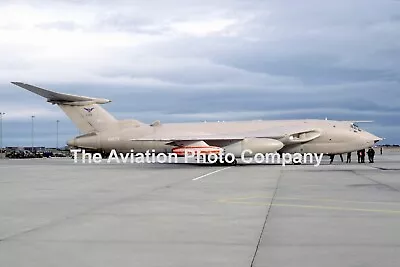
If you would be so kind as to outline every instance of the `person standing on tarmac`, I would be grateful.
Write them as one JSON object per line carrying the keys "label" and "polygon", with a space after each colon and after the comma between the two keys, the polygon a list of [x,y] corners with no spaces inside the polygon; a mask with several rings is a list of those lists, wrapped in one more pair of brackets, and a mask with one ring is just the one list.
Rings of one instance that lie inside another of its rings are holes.
{"label": "person standing on tarmac", "polygon": [[374,163],[375,150],[371,147],[372,148],[369,148],[367,153],[368,155],[369,163]]}
{"label": "person standing on tarmac", "polygon": [[329,155],[330,157],[330,163],[331,165],[334,159],[335,155],[336,154],[331,154]]}
{"label": "person standing on tarmac", "polygon": [[351,154],[353,153],[349,152],[348,151],[347,156],[346,163],[351,163]]}
{"label": "person standing on tarmac", "polygon": [[364,149],[362,149],[361,152],[361,163],[365,163],[366,150]]}
{"label": "person standing on tarmac", "polygon": [[[328,155],[330,156],[330,163],[331,165],[333,161],[336,154],[332,154]],[[340,157],[342,162],[344,162],[343,157],[343,155],[341,154],[339,154]]]}
{"label": "person standing on tarmac", "polygon": [[358,163],[361,163],[362,154],[362,150],[358,150],[357,153],[358,159]]}

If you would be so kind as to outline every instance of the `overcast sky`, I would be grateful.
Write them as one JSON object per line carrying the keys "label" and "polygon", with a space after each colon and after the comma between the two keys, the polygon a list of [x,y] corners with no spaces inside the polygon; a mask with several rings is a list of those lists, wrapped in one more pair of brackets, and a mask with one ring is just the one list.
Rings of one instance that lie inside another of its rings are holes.
{"label": "overcast sky", "polygon": [[375,120],[373,124],[361,126],[387,139],[385,143],[400,143],[400,0],[340,0],[332,1],[310,0],[190,0],[104,1],[56,0],[2,0],[0,4],[0,111],[8,113],[4,116],[4,142],[7,146],[31,145],[31,115],[35,115],[35,145],[56,146],[56,119],[60,120],[60,145],[78,133],[66,116],[55,106],[49,105],[41,98],[10,84],[10,81],[21,81],[64,92],[113,99],[105,107],[118,118],[134,118],[150,123],[158,118],[163,122],[214,120],[323,118],[347,120]]}

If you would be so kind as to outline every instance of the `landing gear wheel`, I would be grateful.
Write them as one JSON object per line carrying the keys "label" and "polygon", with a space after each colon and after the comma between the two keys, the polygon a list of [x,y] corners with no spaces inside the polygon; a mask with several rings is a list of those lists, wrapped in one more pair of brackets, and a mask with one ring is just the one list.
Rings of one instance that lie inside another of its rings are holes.
{"label": "landing gear wheel", "polygon": [[217,166],[235,166],[237,165],[237,161],[236,159],[232,162],[225,162],[219,161],[217,162]]}
{"label": "landing gear wheel", "polygon": [[212,161],[210,155],[206,155],[206,160],[207,164],[211,164],[215,166],[220,166],[224,164],[219,160],[215,161],[215,158],[212,159]]}
{"label": "landing gear wheel", "polygon": [[212,164],[216,166],[236,166],[237,164],[237,160],[235,159],[234,158],[233,162],[227,162],[223,160],[217,160],[215,163],[214,159],[212,162],[210,159],[209,155],[206,156],[206,161],[208,164]]}

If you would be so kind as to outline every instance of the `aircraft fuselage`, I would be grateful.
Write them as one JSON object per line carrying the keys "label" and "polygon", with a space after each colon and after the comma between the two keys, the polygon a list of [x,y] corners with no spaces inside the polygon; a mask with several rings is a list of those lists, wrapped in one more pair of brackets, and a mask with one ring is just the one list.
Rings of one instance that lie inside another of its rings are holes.
{"label": "aircraft fuselage", "polygon": [[[68,142],[69,145],[80,148],[89,149],[108,152],[114,149],[120,152],[129,152],[133,149],[136,152],[145,152],[149,150],[153,150],[157,153],[163,152],[168,153],[176,146],[169,141],[163,140],[139,140],[144,137],[155,134],[164,135],[170,135],[174,133],[178,135],[183,133],[196,135],[203,134],[235,135],[235,133],[252,132],[260,132],[256,139],[270,139],[279,140],[284,145],[279,152],[294,153],[314,153],[337,154],[345,153],[367,148],[373,146],[380,138],[356,127],[351,122],[322,120],[278,120],[276,121],[248,121],[226,122],[179,123],[172,123],[153,126],[142,124],[138,124],[133,126],[112,128],[99,133],[80,136]],[[289,135],[271,136],[268,129],[275,129],[281,127],[288,127],[288,125],[295,127],[305,126],[315,129],[319,136],[310,141],[302,142],[301,136],[296,140],[291,139]],[[236,141],[207,140],[207,144],[214,146],[226,147]],[[261,134],[264,130],[266,135]],[[253,139],[256,137],[248,137]]]}

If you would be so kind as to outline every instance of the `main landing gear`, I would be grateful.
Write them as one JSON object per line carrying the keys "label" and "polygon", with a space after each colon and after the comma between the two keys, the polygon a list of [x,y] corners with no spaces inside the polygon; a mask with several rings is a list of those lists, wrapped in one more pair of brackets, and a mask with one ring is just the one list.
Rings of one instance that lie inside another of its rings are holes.
{"label": "main landing gear", "polygon": [[231,159],[223,157],[217,158],[216,160],[216,158],[209,155],[207,155],[206,160],[207,163],[210,164],[217,166],[236,166],[237,164],[237,160],[235,159]]}

